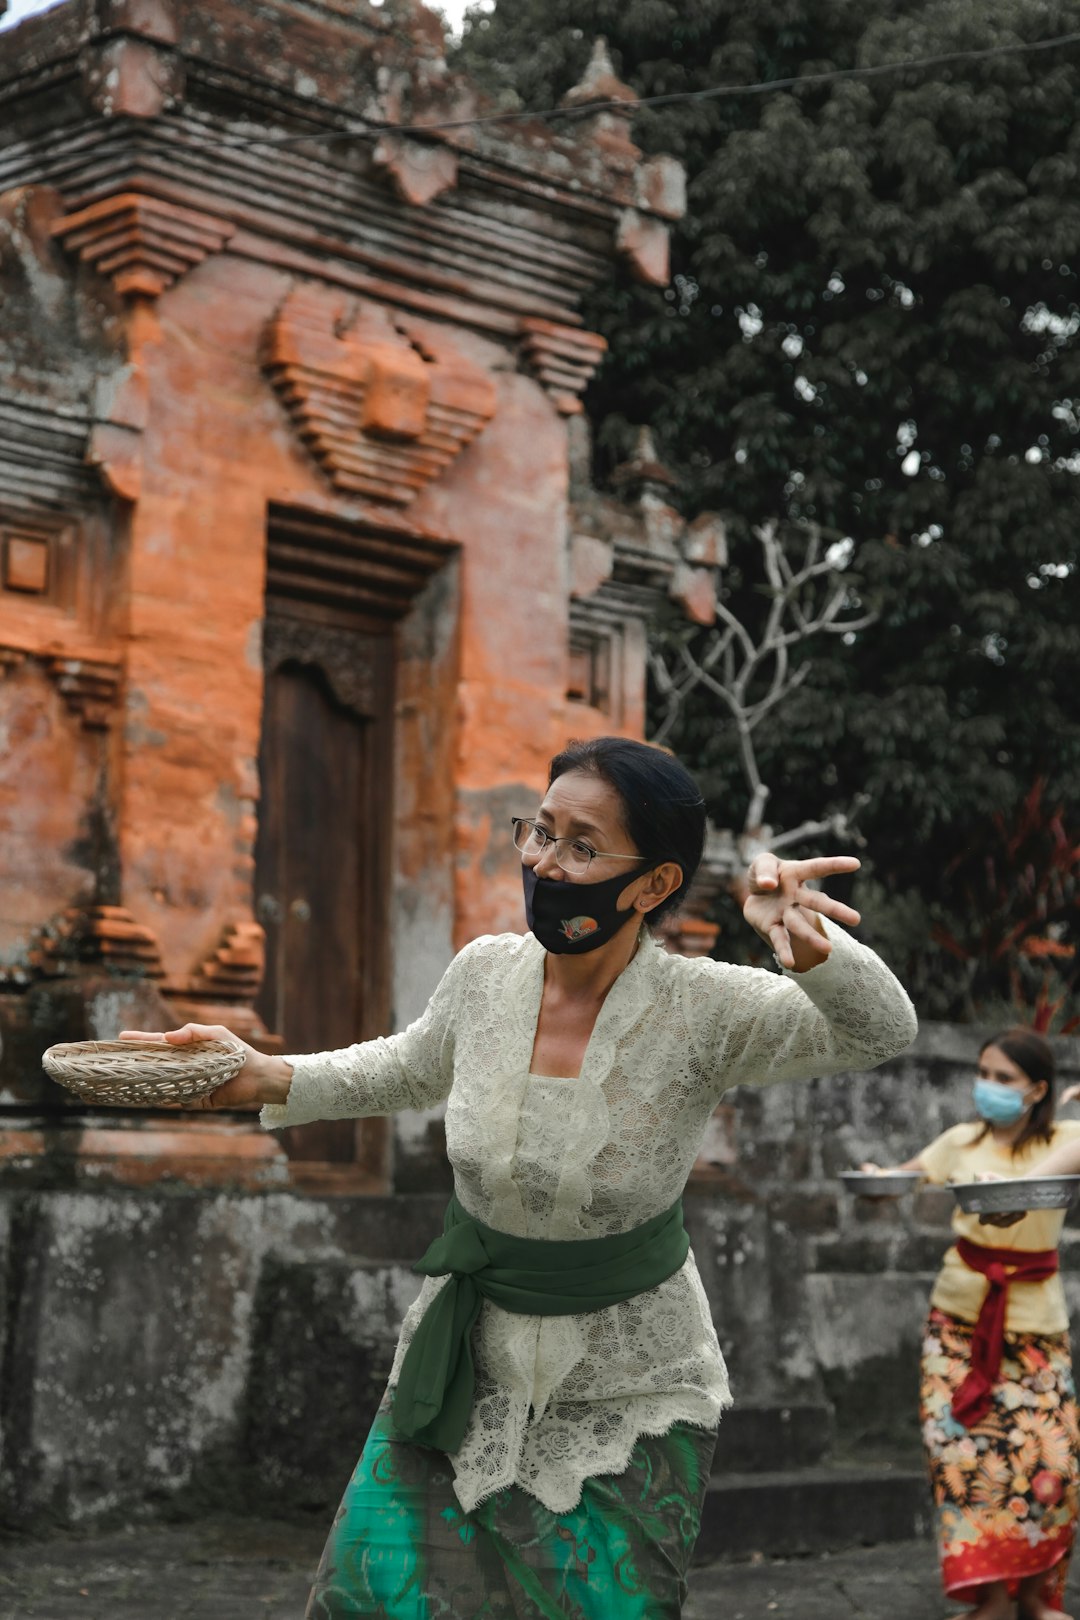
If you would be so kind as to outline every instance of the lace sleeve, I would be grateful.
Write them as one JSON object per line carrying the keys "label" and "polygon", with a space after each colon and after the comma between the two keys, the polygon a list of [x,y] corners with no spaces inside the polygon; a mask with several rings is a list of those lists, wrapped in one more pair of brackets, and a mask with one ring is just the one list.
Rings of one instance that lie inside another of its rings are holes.
{"label": "lace sleeve", "polygon": [[468,961],[476,942],[454,957],[421,1016],[400,1033],[331,1051],[286,1057],[294,1073],[286,1104],[263,1106],[260,1118],[264,1128],[275,1129],[322,1120],[383,1115],[407,1108],[426,1110],[447,1097],[453,1076],[454,1011],[468,972]]}
{"label": "lace sleeve", "polygon": [[704,1071],[714,1082],[718,1093],[735,1084],[759,1084],[873,1067],[904,1051],[917,1033],[916,1015],[905,990],[879,957],[831,922],[823,924],[834,949],[824,962],[807,972],[775,974],[766,970],[701,961],[692,965],[699,971],[687,978],[689,1023]]}

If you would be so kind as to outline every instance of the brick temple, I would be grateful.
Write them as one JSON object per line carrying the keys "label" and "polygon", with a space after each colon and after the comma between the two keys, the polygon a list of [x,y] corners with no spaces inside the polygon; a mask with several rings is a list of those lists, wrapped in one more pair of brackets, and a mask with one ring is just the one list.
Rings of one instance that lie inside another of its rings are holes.
{"label": "brick temple", "polygon": [[[467,122],[493,110],[446,61],[442,23],[415,0],[71,0],[0,35],[0,1149],[9,1162],[90,1160],[116,1174],[282,1175],[281,1147],[245,1122],[87,1114],[42,1077],[38,1056],[47,1043],[199,1018],[288,1051],[338,1045],[403,1026],[421,1008],[453,950],[480,932],[524,926],[508,817],[534,806],[549,756],[570,736],[644,732],[645,624],[667,599],[709,623],[724,537],[716,520],[682,521],[646,433],[612,494],[592,489],[582,395],[606,348],[582,323],[582,298],[624,258],[648,282],[667,283],[669,225],[684,209],[683,173],[670,158],[644,158],[632,139],[634,95],[616,79],[601,41],[564,121]],[[383,1125],[309,1126],[286,1142],[294,1182],[377,1192],[392,1174]]]}

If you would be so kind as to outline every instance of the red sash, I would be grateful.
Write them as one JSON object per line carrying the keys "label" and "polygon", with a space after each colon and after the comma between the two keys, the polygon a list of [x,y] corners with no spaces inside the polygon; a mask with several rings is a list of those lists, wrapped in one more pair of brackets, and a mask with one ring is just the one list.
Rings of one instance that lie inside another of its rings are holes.
{"label": "red sash", "polygon": [[955,1244],[960,1257],[969,1268],[988,1277],[989,1287],[976,1322],[971,1344],[971,1369],[952,1397],[951,1408],[954,1420],[971,1429],[989,1411],[992,1390],[999,1374],[1002,1357],[1009,1285],[1013,1282],[1045,1281],[1058,1271],[1058,1251],[1015,1251],[985,1247],[961,1238]]}

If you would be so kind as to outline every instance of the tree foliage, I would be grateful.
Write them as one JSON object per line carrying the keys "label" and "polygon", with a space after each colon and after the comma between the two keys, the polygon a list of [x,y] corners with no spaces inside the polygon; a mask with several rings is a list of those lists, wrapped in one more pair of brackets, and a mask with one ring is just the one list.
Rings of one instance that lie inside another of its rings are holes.
{"label": "tree foliage", "polygon": [[[868,795],[860,817],[869,856],[862,894],[868,924],[900,968],[923,981],[927,1013],[972,1012],[996,993],[994,974],[973,974],[942,941],[968,938],[955,907],[967,904],[945,874],[986,839],[995,815],[1013,823],[1038,781],[1041,804],[1075,803],[1080,782],[1080,640],[1076,631],[1080,448],[1080,47],[1072,45],[641,111],[634,136],[646,150],[673,152],[689,170],[689,212],[674,234],[672,285],[648,290],[621,273],[596,293],[588,318],[611,342],[611,357],[589,393],[600,479],[626,452],[630,427],[646,421],[679,479],[688,512],[719,509],[728,519],[733,559],[725,581],[731,611],[751,618],[764,608],[754,576],[754,525],[816,523],[838,540],[851,537],[851,601],[878,610],[872,628],[830,644],[757,747],[786,826]],[[461,50],[466,66],[505,99],[549,107],[583,74],[595,35],[607,36],[619,72],[642,95],[729,86],[1030,42],[1080,29],[1080,5],[1062,0],[756,0],[499,0],[491,16],[473,12]],[[713,811],[726,826],[741,819],[746,795],[728,722],[703,690],[670,740],[703,778]],[[1054,920],[1059,946],[1076,944],[1076,901]]]}

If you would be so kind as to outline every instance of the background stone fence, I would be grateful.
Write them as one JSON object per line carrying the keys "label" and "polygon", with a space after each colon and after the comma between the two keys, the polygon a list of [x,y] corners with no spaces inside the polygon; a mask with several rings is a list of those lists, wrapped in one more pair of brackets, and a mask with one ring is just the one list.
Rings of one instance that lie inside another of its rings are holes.
{"label": "background stone fence", "polygon": [[[398,1324],[419,1283],[408,1268],[439,1227],[444,1198],[434,1157],[439,1123],[413,1121],[398,1143],[398,1192],[389,1197],[304,1197],[290,1192],[201,1189],[176,1180],[138,1189],[108,1184],[33,1185],[13,1161],[0,1179],[0,1519],[14,1525],[213,1507],[326,1511],[337,1499],[358,1453],[388,1369]],[[932,1189],[886,1204],[854,1200],[841,1189],[836,1174],[867,1156],[889,1163],[911,1155],[949,1125],[971,1116],[970,1087],[979,1031],[930,1024],[905,1056],[874,1072],[730,1093],[713,1132],[714,1167],[696,1177],[687,1199],[688,1224],[738,1402],[721,1431],[720,1454],[732,1467],[776,1466],[776,1433],[809,1425],[813,1453],[902,1463],[917,1458],[916,1387],[918,1340],[932,1277],[948,1239],[949,1195]],[[1080,1279],[1070,1273],[1077,1233],[1067,1228],[1063,1252],[1069,1303],[1080,1306]],[[1080,1042],[1060,1042],[1063,1080],[1080,1078]]]}

